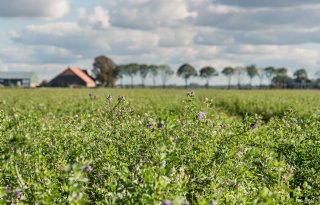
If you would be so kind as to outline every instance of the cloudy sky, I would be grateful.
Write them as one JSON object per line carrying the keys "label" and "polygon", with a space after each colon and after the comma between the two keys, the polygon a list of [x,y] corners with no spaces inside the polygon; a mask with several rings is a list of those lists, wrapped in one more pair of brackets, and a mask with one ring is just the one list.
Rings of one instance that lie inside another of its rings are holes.
{"label": "cloudy sky", "polygon": [[[195,66],[197,70],[204,66],[210,65],[220,70],[226,66],[243,66],[255,63],[258,67],[265,67],[271,65],[277,67],[287,67],[291,73],[296,69],[305,68],[311,77],[320,67],[320,0],[270,0],[266,1],[248,0],[75,0],[0,0],[0,70],[18,71],[35,71],[41,79],[50,79],[70,65],[92,70],[93,57],[103,54],[111,58],[118,64],[131,63],[164,64],[170,64],[175,71],[182,63],[189,63]],[[174,76],[170,82],[183,83]],[[215,83],[224,82],[225,78],[220,76]]]}

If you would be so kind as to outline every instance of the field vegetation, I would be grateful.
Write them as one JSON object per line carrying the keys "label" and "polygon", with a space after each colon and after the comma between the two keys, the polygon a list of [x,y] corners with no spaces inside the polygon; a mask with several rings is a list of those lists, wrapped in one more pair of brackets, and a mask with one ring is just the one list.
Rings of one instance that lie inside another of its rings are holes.
{"label": "field vegetation", "polygon": [[0,204],[320,204],[320,141],[319,106],[320,96],[317,91],[287,91],[261,90],[257,91],[196,90],[192,93],[188,90],[124,89],[4,89],[0,90]]}

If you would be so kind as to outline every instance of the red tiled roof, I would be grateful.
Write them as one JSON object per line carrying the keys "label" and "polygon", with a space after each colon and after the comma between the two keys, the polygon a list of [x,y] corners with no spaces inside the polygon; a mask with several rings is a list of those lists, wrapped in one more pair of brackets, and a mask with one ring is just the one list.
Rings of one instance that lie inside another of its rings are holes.
{"label": "red tiled roof", "polygon": [[69,67],[68,69],[84,81],[86,82],[87,87],[95,87],[96,85],[94,81],[85,73],[80,69],[78,68],[73,67]]}

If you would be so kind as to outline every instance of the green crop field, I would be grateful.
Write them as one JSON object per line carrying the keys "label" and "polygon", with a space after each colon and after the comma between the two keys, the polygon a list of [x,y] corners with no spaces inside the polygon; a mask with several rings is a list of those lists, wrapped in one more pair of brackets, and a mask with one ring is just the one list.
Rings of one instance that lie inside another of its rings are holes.
{"label": "green crop field", "polygon": [[191,94],[189,90],[157,89],[0,89],[0,204],[174,204],[320,204],[320,91],[297,90],[293,91],[263,90],[247,91],[229,90],[197,90]]}

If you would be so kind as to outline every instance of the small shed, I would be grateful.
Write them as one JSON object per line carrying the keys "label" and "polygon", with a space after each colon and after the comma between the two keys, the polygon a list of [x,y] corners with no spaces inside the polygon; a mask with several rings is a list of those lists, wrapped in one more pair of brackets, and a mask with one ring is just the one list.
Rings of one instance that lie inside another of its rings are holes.
{"label": "small shed", "polygon": [[96,83],[94,81],[88,74],[85,70],[82,70],[78,68],[72,67],[70,67],[58,75],[49,82],[49,86],[52,87],[96,87]]}
{"label": "small shed", "polygon": [[0,72],[0,84],[2,84],[4,86],[8,86],[27,87],[35,87],[39,84],[39,80],[37,76],[34,72],[26,72],[20,71],[22,72]]}

